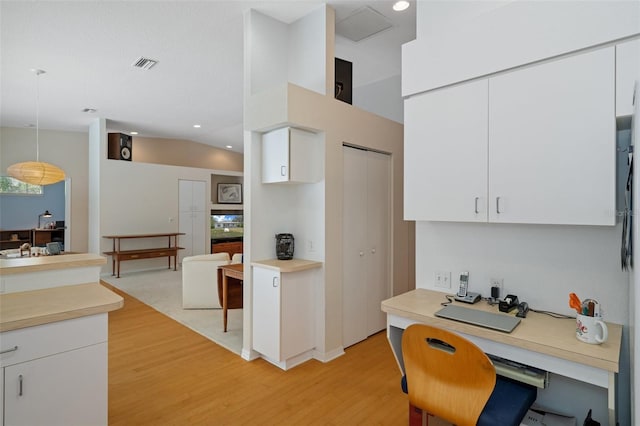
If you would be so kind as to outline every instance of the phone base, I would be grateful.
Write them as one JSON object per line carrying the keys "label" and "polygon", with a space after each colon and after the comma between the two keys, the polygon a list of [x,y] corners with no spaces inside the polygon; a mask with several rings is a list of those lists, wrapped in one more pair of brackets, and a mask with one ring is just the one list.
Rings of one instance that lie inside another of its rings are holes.
{"label": "phone base", "polygon": [[481,299],[481,295],[478,293],[471,292],[467,292],[467,296],[463,296],[455,295],[454,299],[460,302],[472,304],[479,302]]}

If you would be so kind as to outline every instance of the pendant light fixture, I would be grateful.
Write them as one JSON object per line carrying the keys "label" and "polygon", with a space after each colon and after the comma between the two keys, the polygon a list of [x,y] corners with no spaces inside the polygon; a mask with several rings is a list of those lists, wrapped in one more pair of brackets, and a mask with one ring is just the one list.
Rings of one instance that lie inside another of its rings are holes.
{"label": "pendant light fixture", "polygon": [[39,161],[39,76],[45,73],[45,70],[35,69],[33,71],[36,75],[36,157],[36,161],[29,161],[14,164],[8,167],[7,172],[9,176],[26,183],[37,185],[47,185],[59,182],[65,178],[65,174],[63,170],[52,164]]}

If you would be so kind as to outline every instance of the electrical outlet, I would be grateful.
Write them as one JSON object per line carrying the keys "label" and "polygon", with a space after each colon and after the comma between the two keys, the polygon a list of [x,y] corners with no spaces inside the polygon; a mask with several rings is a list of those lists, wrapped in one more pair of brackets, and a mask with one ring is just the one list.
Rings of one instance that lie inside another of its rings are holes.
{"label": "electrical outlet", "polygon": [[450,289],[451,287],[451,273],[446,271],[436,271],[434,274],[434,283],[435,287],[442,288],[446,288]]}
{"label": "electrical outlet", "polygon": [[499,288],[499,299],[503,294],[503,278],[491,278],[489,279],[490,283],[490,288],[497,287]]}

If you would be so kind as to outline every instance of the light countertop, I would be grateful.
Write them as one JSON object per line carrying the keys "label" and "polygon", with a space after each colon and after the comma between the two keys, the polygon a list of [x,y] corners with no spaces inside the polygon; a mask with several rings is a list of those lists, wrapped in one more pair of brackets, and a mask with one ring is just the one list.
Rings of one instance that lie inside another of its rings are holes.
{"label": "light countertop", "polygon": [[293,258],[295,259],[285,260],[271,259],[252,262],[251,265],[275,270],[283,273],[296,272],[322,267],[322,262]]}
{"label": "light countertop", "polygon": [[98,283],[81,284],[5,294],[0,294],[0,332],[3,332],[65,320],[91,315],[100,314],[119,309],[123,306],[124,302],[122,297]]}
{"label": "light countertop", "polygon": [[76,254],[67,254],[48,256],[37,256],[0,259],[0,275],[7,275],[41,271],[55,270],[91,266],[100,266],[106,264],[106,258],[97,254],[87,253],[78,253]]}

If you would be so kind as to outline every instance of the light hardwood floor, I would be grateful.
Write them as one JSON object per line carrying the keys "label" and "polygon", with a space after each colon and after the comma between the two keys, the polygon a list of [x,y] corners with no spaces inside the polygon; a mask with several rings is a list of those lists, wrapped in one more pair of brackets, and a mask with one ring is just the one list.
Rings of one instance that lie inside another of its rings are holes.
{"label": "light hardwood floor", "polygon": [[248,362],[113,287],[102,283],[125,298],[124,308],[109,313],[109,425],[241,425],[248,424],[271,425],[406,425],[408,418],[408,400],[401,390],[399,370],[383,332],[347,349],[345,355],[327,364],[312,360],[285,372],[261,359]]}

